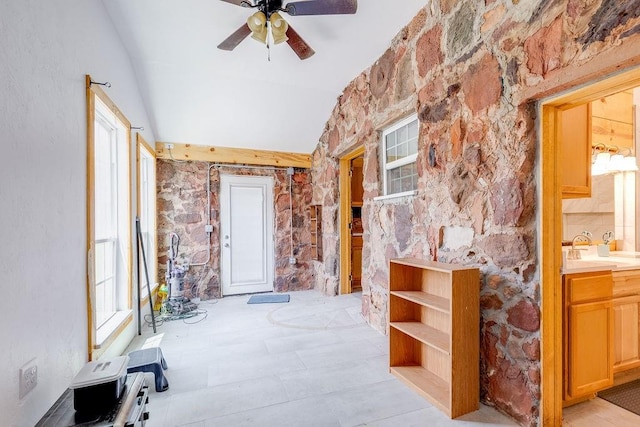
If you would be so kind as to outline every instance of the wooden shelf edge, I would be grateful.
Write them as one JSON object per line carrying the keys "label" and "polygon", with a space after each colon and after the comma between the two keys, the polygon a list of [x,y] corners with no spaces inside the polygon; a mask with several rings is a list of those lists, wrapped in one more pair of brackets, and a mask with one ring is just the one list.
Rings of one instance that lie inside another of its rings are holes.
{"label": "wooden shelf edge", "polygon": [[442,411],[448,416],[451,417],[449,401],[449,385],[439,377],[433,374],[426,369],[420,366],[391,366],[390,372],[415,391],[428,400],[435,406]]}
{"label": "wooden shelf edge", "polygon": [[450,312],[450,300],[446,298],[433,295],[420,291],[390,291],[390,294],[432,309],[449,314]]}
{"label": "wooden shelf edge", "polygon": [[391,263],[393,263],[412,267],[421,268],[428,268],[434,271],[449,273],[456,271],[464,270],[477,269],[476,267],[455,264],[451,264],[414,258],[395,258],[390,260]]}
{"label": "wooden shelf edge", "polygon": [[390,322],[390,326],[418,341],[443,353],[448,356],[450,355],[450,342],[449,335],[434,328],[419,322]]}

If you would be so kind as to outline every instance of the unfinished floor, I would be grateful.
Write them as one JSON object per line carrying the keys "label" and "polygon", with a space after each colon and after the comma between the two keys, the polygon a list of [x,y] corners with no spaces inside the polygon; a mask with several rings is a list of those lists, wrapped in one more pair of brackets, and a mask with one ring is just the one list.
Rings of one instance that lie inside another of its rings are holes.
{"label": "unfinished floor", "polygon": [[[169,366],[166,375],[170,385],[169,390],[157,394],[151,386],[148,426],[362,426],[430,426],[456,425],[509,426],[516,425],[512,420],[489,407],[481,405],[480,410],[452,421],[394,377],[388,373],[388,338],[366,324],[360,314],[360,294],[326,297],[315,291],[291,292],[291,303],[247,305],[248,296],[226,297],[214,303],[203,302],[200,306],[208,314],[181,321],[167,322],[157,328],[158,332],[154,335],[151,327],[143,326],[143,334],[133,341],[128,351],[160,345]],[[147,382],[153,384],[152,375]]]}

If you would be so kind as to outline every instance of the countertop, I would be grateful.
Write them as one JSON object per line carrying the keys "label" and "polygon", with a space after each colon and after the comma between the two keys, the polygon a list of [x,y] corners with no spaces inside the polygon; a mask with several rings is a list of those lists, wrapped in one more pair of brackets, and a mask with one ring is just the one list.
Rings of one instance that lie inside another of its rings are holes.
{"label": "countertop", "polygon": [[615,271],[633,270],[640,269],[640,252],[624,252],[612,251],[608,257],[602,257],[598,256],[594,246],[585,251],[581,251],[582,260],[565,260],[562,269],[562,274],[580,273],[587,272],[604,271],[608,270]]}

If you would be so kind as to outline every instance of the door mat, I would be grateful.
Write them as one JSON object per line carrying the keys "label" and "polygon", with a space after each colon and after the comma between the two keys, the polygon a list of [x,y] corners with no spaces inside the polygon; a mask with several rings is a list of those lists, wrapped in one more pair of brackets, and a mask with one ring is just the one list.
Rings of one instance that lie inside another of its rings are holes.
{"label": "door mat", "polygon": [[291,300],[289,294],[259,294],[257,295],[252,295],[247,302],[247,304],[252,304],[273,303],[287,303]]}
{"label": "door mat", "polygon": [[640,380],[637,380],[624,384],[599,392],[598,392],[597,396],[615,405],[623,408],[636,414],[640,415]]}

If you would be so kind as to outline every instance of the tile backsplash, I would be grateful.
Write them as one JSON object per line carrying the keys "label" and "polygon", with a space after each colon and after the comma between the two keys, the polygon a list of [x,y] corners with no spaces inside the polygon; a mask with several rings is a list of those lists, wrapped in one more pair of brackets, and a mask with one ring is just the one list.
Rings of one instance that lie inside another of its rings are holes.
{"label": "tile backsplash", "polygon": [[602,235],[608,231],[615,231],[615,209],[616,205],[615,200],[615,184],[613,175],[592,176],[592,198],[570,199],[563,200],[563,240],[570,240],[575,236],[585,231],[592,232],[594,240],[602,240]]}

